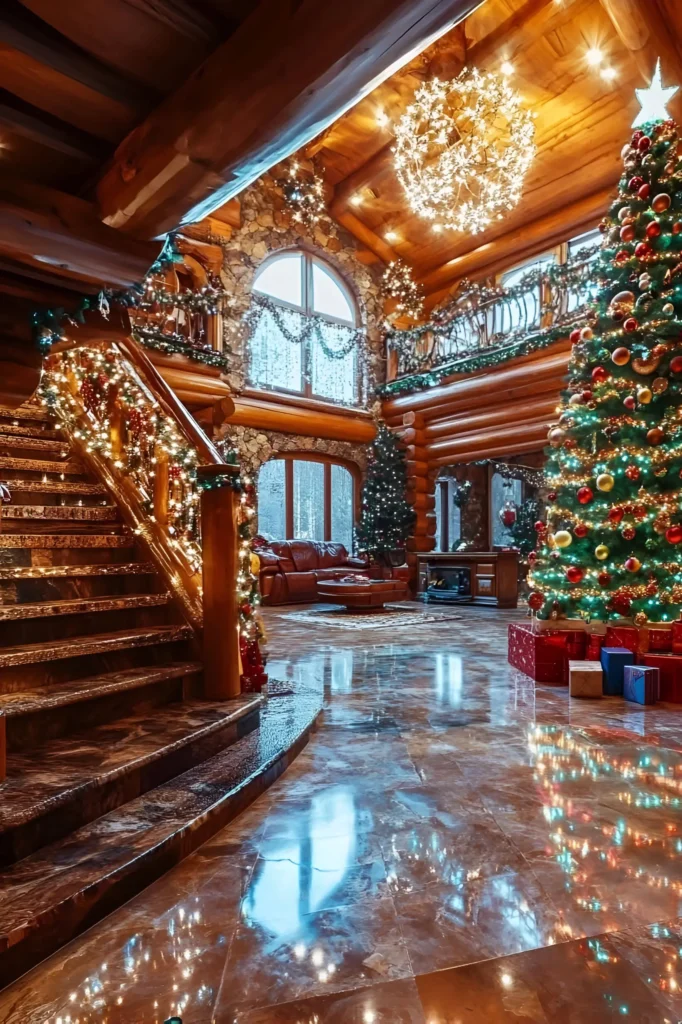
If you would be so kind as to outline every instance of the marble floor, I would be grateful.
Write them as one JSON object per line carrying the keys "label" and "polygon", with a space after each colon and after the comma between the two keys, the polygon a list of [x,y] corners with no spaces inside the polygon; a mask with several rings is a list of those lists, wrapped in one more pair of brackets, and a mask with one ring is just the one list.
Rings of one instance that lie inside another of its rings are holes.
{"label": "marble floor", "polygon": [[377,629],[344,628],[325,617],[289,618],[292,608],[269,612],[271,677],[310,681],[324,689],[325,707],[318,730],[296,762],[247,812],[145,892],[0,994],[0,1020],[7,1024],[147,1024],[178,1014],[185,1024],[581,1024],[625,1020],[674,1024],[682,1012],[682,707],[661,705],[646,710],[612,697],[599,702],[570,702],[565,690],[538,686],[506,664],[506,625],[522,614],[470,609],[430,610],[425,622]]}

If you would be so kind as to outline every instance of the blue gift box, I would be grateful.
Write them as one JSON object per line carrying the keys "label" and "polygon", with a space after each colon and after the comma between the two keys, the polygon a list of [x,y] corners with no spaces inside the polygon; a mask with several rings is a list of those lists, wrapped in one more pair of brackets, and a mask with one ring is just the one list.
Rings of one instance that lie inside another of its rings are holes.
{"label": "blue gift box", "polygon": [[638,665],[627,665],[624,669],[623,696],[626,700],[643,705],[654,704],[660,697],[660,672],[658,668]]}
{"label": "blue gift box", "polygon": [[612,648],[604,647],[601,651],[601,662],[604,672],[603,694],[608,695],[623,695],[624,673],[625,666],[636,665],[636,654],[625,648]]}

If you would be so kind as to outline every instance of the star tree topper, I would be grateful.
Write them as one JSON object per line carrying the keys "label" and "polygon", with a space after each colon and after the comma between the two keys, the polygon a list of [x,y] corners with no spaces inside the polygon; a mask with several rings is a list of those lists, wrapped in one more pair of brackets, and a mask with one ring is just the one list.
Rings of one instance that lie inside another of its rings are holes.
{"label": "star tree topper", "polygon": [[648,89],[639,89],[635,90],[637,98],[642,108],[631,127],[638,128],[651,123],[668,120],[669,116],[667,109],[667,104],[678,91],[680,86],[664,88],[662,83],[661,68],[661,62],[659,57],[651,84]]}

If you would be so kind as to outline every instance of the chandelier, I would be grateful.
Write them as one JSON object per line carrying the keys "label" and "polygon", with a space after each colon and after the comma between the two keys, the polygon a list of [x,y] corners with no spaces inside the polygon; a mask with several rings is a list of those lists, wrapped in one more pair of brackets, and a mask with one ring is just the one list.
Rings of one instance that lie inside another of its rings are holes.
{"label": "chandelier", "polygon": [[525,176],[536,152],[533,115],[522,106],[520,94],[512,88],[507,78],[497,73],[465,68],[453,81],[445,82],[435,79],[419,88],[412,103],[396,124],[394,154],[396,172],[413,211],[432,222],[435,230],[449,229],[476,234],[519,203]]}

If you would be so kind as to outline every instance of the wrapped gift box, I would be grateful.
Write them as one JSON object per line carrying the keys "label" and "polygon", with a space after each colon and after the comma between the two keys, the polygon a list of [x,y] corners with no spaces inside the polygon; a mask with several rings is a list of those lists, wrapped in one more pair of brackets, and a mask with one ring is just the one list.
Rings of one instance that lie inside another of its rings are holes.
{"label": "wrapped gift box", "polygon": [[682,654],[682,621],[677,621],[672,624],[671,634],[672,648],[672,653],[678,654]]}
{"label": "wrapped gift box", "polygon": [[508,628],[508,662],[538,682],[560,685],[566,682],[568,667],[567,647],[563,636],[533,633],[531,626],[526,624],[510,624]]}
{"label": "wrapped gift box", "polygon": [[588,661],[600,661],[601,657],[601,650],[604,645],[605,638],[603,635],[593,634],[589,634],[585,656]]}
{"label": "wrapped gift box", "polygon": [[660,669],[660,700],[675,703],[682,703],[682,655],[647,653],[639,656],[639,664]]}
{"label": "wrapped gift box", "polygon": [[623,695],[624,668],[628,665],[636,664],[636,655],[630,650],[625,648],[603,646],[601,653],[601,664],[604,671],[603,691],[604,695]]}
{"label": "wrapped gift box", "polygon": [[604,643],[604,647],[613,648],[624,648],[634,653],[638,652],[640,648],[640,642],[639,629],[633,626],[608,626],[606,632]]}
{"label": "wrapped gift box", "polygon": [[660,671],[657,667],[638,665],[627,665],[624,670],[623,696],[626,700],[643,705],[654,704],[660,697]]}
{"label": "wrapped gift box", "polygon": [[672,652],[673,637],[671,629],[657,628],[648,628],[641,631],[639,652],[644,653],[668,653]]}
{"label": "wrapped gift box", "polygon": [[[569,692],[571,697],[588,698],[601,698],[603,691],[603,672],[601,663],[597,661],[571,660],[569,664]],[[648,671],[643,669],[639,671]]]}

